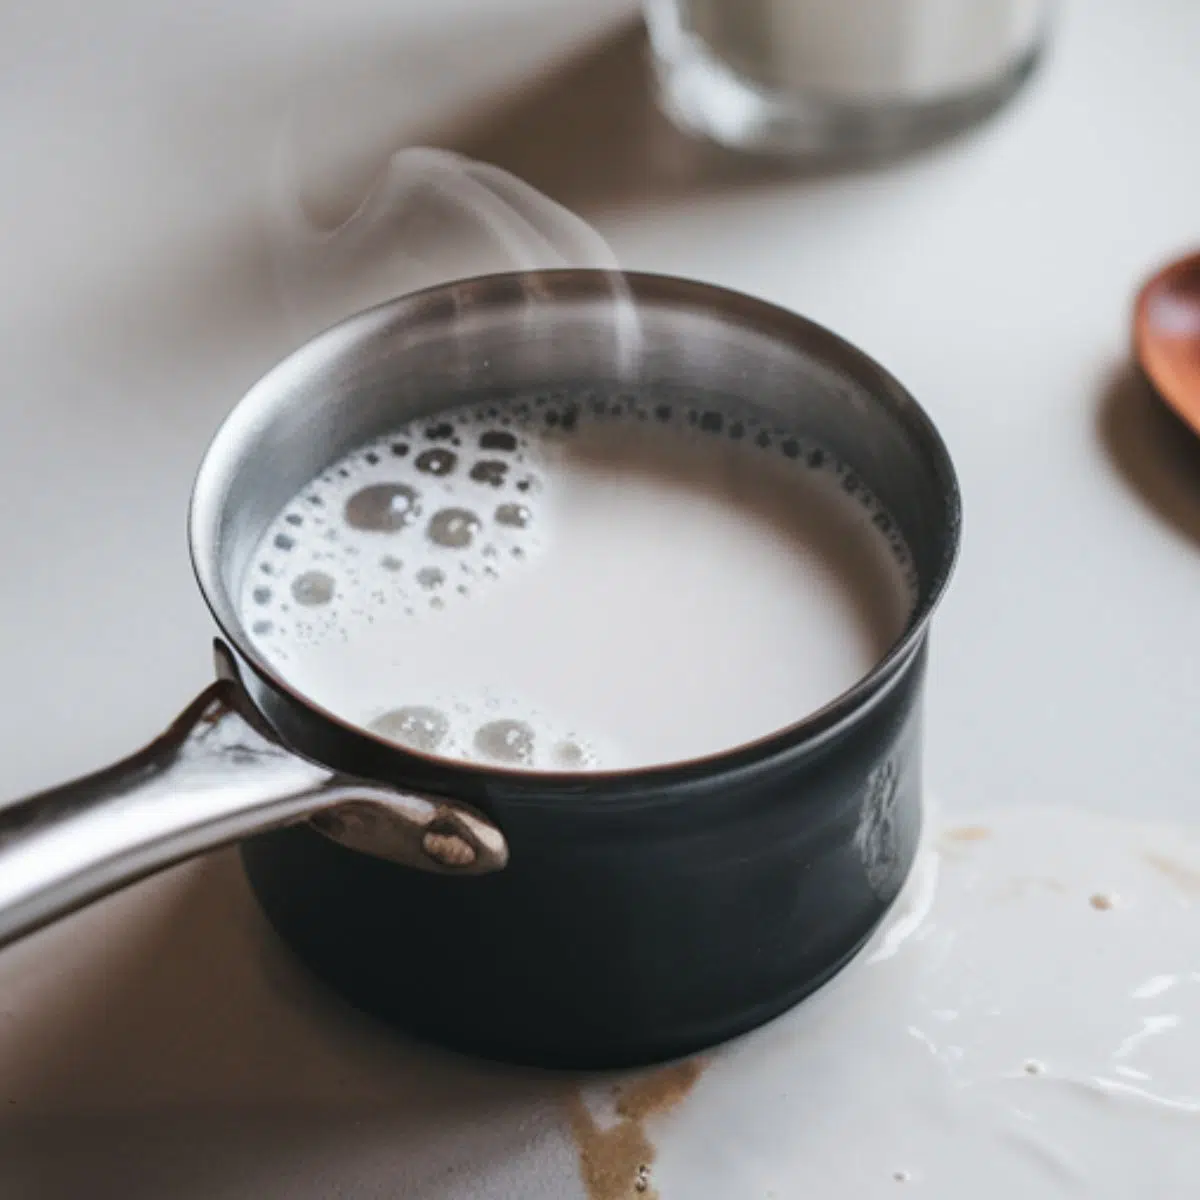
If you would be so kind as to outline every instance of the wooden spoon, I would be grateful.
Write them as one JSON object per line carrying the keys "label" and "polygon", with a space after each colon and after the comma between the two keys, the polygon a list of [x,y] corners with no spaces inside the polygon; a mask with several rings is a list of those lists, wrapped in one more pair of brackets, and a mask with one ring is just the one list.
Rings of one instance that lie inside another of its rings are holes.
{"label": "wooden spoon", "polygon": [[1179,260],[1161,270],[1144,285],[1136,301],[1134,317],[1134,350],[1142,369],[1157,393],[1194,431],[1200,434],[1200,252]]}

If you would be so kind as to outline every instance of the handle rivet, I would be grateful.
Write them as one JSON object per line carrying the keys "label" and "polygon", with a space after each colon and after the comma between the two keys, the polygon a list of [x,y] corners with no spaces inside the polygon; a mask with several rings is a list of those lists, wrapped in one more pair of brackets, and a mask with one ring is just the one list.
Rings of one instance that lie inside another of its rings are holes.
{"label": "handle rivet", "polygon": [[422,849],[428,857],[443,866],[450,868],[463,868],[473,864],[477,856],[476,851],[470,843],[458,834],[427,831],[422,838]]}

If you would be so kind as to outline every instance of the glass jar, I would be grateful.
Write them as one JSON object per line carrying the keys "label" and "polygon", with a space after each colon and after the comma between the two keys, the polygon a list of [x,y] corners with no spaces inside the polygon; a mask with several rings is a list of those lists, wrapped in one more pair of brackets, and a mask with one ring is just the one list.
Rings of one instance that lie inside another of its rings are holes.
{"label": "glass jar", "polygon": [[663,107],[678,125],[731,148],[770,153],[889,152],[924,143],[966,127],[997,109],[1020,87],[1038,61],[1046,36],[1054,0],[643,0]]}

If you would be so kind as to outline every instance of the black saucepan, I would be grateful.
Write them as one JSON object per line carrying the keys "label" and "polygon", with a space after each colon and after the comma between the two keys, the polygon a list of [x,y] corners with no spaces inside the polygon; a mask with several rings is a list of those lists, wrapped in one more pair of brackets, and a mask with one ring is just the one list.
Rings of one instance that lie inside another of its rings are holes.
{"label": "black saucepan", "polygon": [[[241,838],[247,875],[274,928],[313,971],[357,1005],[425,1038],[492,1057],[544,1065],[606,1067],[641,1063],[689,1053],[767,1021],[828,979],[861,947],[901,889],[917,846],[921,817],[921,703],[929,622],[950,575],[959,540],[960,500],[950,457],[927,416],[895,380],[854,347],[798,316],[735,293],[676,279],[581,270],[514,274],[467,280],[396,300],[345,321],[282,362],[250,391],[220,428],[198,475],[189,524],[196,576],[220,628],[218,679],[157,742],[114,768],[0,810],[0,941],[10,941],[109,891],[181,859]],[[477,398],[592,383],[657,396],[695,396],[720,410],[763,413],[840,458],[897,523],[913,556],[919,596],[907,628],[869,675],[825,707],[755,741],[702,759],[622,772],[550,774],[476,766],[410,752],[340,720],[291,688],[251,646],[233,598],[264,528],[304,484],[352,448],[411,419]]]}

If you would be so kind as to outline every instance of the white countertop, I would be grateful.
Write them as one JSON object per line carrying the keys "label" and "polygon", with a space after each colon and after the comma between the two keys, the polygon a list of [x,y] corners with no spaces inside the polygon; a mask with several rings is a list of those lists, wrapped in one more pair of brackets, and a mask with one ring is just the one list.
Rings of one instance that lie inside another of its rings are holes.
{"label": "white countertop", "polygon": [[[1157,263],[1200,242],[1200,6],[1192,0],[1080,0],[1069,7],[1045,69],[1013,105],[979,131],[894,166],[781,180],[712,171],[648,109],[637,40],[620,26],[628,5],[560,0],[342,0],[165,6],[130,0],[82,8],[50,0],[0,13],[0,498],[0,662],[7,678],[0,797],[14,796],[105,763],[155,733],[208,679],[211,628],[189,574],[183,523],[192,474],[214,426],[250,383],[308,331],[375,297],[350,284],[305,297],[298,325],[284,314],[270,260],[270,174],[286,127],[312,204],[341,212],[380,158],[403,143],[448,144],[508,167],[594,222],[629,267],[688,275],[756,293],[828,324],[874,354],[907,384],[941,425],[962,476],[967,525],[961,567],[936,625],[929,698],[927,779],[950,811],[1040,803],[1183,820],[1192,815],[1199,730],[1200,451],[1163,421],[1127,372],[1128,316],[1136,284]],[[315,992],[265,936],[232,856],[224,853],[131,890],[7,952],[0,961],[0,1196],[416,1196],[575,1197],[582,1194],[559,1115],[537,1083],[401,1046]]]}

